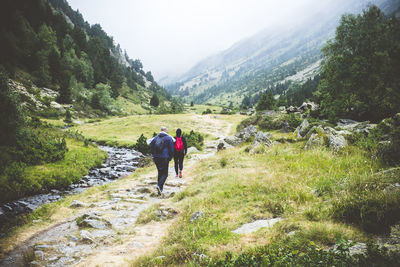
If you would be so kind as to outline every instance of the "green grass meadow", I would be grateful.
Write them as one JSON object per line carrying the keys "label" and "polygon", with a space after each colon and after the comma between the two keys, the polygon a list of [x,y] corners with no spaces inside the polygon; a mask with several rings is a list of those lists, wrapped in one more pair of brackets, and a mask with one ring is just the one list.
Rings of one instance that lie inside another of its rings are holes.
{"label": "green grass meadow", "polygon": [[[204,254],[211,258],[218,259],[224,256],[227,251],[236,255],[253,248],[261,247],[287,239],[296,244],[311,242],[319,247],[327,248],[343,240],[365,242],[369,235],[359,227],[333,218],[333,209],[352,181],[361,180],[379,170],[380,166],[355,147],[351,147],[340,153],[323,148],[304,151],[304,141],[291,144],[279,144],[267,149],[265,153],[250,156],[245,150],[250,144],[220,152],[211,158],[201,161],[190,171],[194,176],[194,183],[175,197],[175,201],[182,212],[179,218],[170,229],[169,233],[153,255],[139,259],[133,266],[151,266],[157,263],[153,260],[158,256],[166,256],[156,264],[171,266],[196,263],[196,254]],[[259,219],[268,219],[277,217],[284,218],[271,228],[263,228],[252,234],[239,235],[231,232],[243,224]],[[206,215],[195,222],[190,222],[191,214],[200,210]]]}

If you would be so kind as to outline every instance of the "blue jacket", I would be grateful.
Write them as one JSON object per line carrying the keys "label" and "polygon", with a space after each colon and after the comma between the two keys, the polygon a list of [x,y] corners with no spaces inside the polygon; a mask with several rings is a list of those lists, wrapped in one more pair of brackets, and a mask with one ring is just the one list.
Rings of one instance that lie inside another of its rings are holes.
{"label": "blue jacket", "polygon": [[[162,132],[158,135],[151,141],[150,146],[151,152],[153,156],[153,158],[168,158],[170,161],[173,157],[174,151],[174,142],[172,137],[167,134],[163,132]],[[155,142],[157,139],[158,138],[163,138],[164,142],[161,154],[157,154],[155,151]]]}

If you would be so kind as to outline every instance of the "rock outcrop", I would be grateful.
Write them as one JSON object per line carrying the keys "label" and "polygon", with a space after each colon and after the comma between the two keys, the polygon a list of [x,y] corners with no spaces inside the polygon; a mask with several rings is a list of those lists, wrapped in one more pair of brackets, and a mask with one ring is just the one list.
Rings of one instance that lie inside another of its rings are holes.
{"label": "rock outcrop", "polygon": [[[237,146],[241,144],[250,140],[254,137],[253,143],[252,144],[249,148],[249,152],[252,154],[256,153],[263,147],[268,147],[272,145],[272,143],[270,139],[271,135],[269,133],[265,133],[260,131],[257,131],[257,129],[254,125],[250,125],[242,130],[237,134],[234,136],[229,136],[223,139],[223,141],[232,146]],[[223,149],[224,145],[220,145],[220,149]],[[220,144],[223,143],[224,142],[220,142]]]}
{"label": "rock outcrop", "polygon": [[309,123],[307,119],[304,119],[302,123],[296,128],[295,133],[297,138],[301,138],[305,136],[307,134],[306,130],[307,130],[310,124]]}
{"label": "rock outcrop", "polygon": [[317,133],[312,133],[306,144],[304,148],[305,150],[312,149],[312,148],[324,146],[324,137]]}
{"label": "rock outcrop", "polygon": [[367,136],[371,130],[376,127],[376,124],[372,124],[367,121],[363,122],[358,122],[353,120],[345,119],[340,119],[336,127],[331,127],[326,125],[326,123],[321,122],[321,125],[316,125],[310,128],[310,124],[306,118],[296,130],[295,134],[297,138],[304,138],[308,140],[305,149],[309,149],[313,147],[326,145],[331,148],[336,152],[340,150],[348,145],[346,137],[351,135],[355,133],[361,133]]}

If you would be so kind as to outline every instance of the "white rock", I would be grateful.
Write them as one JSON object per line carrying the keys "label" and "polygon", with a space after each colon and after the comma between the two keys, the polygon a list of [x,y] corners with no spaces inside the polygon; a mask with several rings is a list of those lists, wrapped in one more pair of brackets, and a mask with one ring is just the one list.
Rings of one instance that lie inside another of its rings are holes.
{"label": "white rock", "polygon": [[274,219],[262,220],[258,220],[251,223],[248,223],[243,225],[239,228],[233,231],[234,233],[241,234],[245,234],[252,233],[262,228],[267,227],[271,227],[278,222],[283,220],[283,218],[272,218]]}

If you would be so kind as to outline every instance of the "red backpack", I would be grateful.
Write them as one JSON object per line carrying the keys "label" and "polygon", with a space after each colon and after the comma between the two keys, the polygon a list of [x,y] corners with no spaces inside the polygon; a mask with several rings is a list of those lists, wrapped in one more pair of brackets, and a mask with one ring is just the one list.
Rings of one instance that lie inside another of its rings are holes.
{"label": "red backpack", "polygon": [[182,137],[178,137],[176,138],[175,149],[177,151],[182,151],[183,149],[183,144]]}

